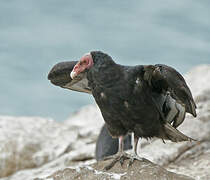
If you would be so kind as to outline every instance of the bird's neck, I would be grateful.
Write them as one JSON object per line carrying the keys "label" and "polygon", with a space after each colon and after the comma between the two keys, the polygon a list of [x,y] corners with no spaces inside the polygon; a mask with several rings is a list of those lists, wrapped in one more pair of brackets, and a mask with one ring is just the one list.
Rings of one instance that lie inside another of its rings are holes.
{"label": "bird's neck", "polygon": [[92,85],[97,85],[107,87],[111,87],[115,85],[115,84],[119,82],[123,75],[122,69],[119,65],[115,64],[111,64],[113,65],[101,67],[97,67],[97,66],[90,69],[87,77],[90,83],[90,87]]}

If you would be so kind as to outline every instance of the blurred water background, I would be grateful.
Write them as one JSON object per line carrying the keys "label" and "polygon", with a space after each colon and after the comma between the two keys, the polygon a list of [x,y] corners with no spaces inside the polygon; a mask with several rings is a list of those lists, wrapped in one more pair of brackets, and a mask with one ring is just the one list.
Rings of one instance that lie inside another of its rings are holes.
{"label": "blurred water background", "polygon": [[38,0],[34,1],[30,0],[0,0],[0,76],[0,115],[31,116],[36,116],[51,117],[59,121],[66,119],[72,113],[84,105],[94,103],[93,98],[88,95],[67,90],[56,87],[50,84],[47,79],[48,72],[55,63],[66,60],[77,60],[84,54],[92,50],[101,50],[110,54],[117,63],[129,65],[164,63],[172,66],[182,73],[186,72],[196,65],[210,63],[210,0],[204,0],[200,1],[194,0],[179,0],[175,1],[161,0],[135,0],[131,1],[109,0],[104,1],[92,0],[88,1],[80,0]]}

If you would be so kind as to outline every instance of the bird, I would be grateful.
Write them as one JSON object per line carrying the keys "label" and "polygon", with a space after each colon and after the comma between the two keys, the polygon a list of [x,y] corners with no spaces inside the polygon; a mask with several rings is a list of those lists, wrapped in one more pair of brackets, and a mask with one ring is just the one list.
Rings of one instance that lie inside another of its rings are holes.
{"label": "bird", "polygon": [[[53,67],[48,74],[48,78],[51,82],[53,84],[60,87],[75,91],[83,92],[86,93],[91,94],[90,89],[87,84],[87,80],[79,81],[72,81],[69,71],[70,72],[72,71],[74,66],[76,65],[77,61],[66,61],[64,62],[60,62],[53,66]],[[116,154],[118,150],[118,146],[119,144],[117,139],[112,137],[109,133],[105,124],[104,124],[101,129],[98,137],[96,142],[95,153],[95,157],[97,161],[101,160],[112,155]],[[124,142],[124,150],[128,150],[132,148],[131,135],[132,134],[129,134],[125,137]]]}
{"label": "bird", "polygon": [[[108,130],[111,136],[119,139],[119,148],[114,160],[104,169],[108,170],[113,167],[115,163],[119,161],[122,165],[125,159],[130,159],[130,166],[137,157],[137,146],[139,138],[144,138],[149,139],[155,137],[163,140],[170,140],[174,142],[187,141],[195,140],[187,136],[180,132],[177,128],[184,121],[186,112],[191,114],[196,118],[196,105],[191,92],[182,75],[172,67],[163,64],[147,65],[126,66],[115,63],[111,56],[101,51],[92,51],[82,56],[79,61],[73,63],[74,65],[73,70],[69,71],[65,68],[65,78],[67,77],[72,81],[69,83],[60,81],[59,79],[52,80],[53,74],[53,69],[47,78],[52,81],[51,82],[64,88],[92,94],[100,110]],[[124,137],[131,131],[134,135],[133,155],[129,155],[123,151],[123,147]]]}

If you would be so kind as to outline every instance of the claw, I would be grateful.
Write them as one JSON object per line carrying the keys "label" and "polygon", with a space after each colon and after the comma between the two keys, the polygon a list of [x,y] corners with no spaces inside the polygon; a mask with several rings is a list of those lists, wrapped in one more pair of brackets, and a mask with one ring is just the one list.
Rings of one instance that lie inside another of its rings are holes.
{"label": "claw", "polygon": [[125,160],[130,158],[124,155],[126,154],[123,154],[120,158],[119,160],[122,167],[123,165]]}
{"label": "claw", "polygon": [[129,162],[128,167],[131,167],[134,162],[136,159],[135,158],[131,158]]}
{"label": "claw", "polygon": [[130,156],[130,160],[128,166],[129,167],[133,165],[131,164],[133,164],[135,160],[141,160],[141,158],[136,154],[131,154]]}
{"label": "claw", "polygon": [[[104,171],[105,169],[106,171],[110,169],[119,161],[121,166],[123,166],[124,162],[126,159],[130,159],[129,162],[128,166],[126,167],[130,167],[134,162],[134,161],[138,159],[138,160],[142,159],[137,155],[135,154],[119,153],[115,155],[114,158],[114,159],[111,163],[104,167]],[[112,155],[110,158],[106,158],[106,159],[110,159],[114,157]]]}
{"label": "claw", "polygon": [[[106,166],[105,166],[104,170],[106,170],[106,171],[110,169],[119,161],[122,167],[123,165],[125,160],[130,158],[128,154],[124,153],[121,153],[114,156],[115,157],[113,161],[109,164]],[[109,159],[112,158],[111,156]]]}

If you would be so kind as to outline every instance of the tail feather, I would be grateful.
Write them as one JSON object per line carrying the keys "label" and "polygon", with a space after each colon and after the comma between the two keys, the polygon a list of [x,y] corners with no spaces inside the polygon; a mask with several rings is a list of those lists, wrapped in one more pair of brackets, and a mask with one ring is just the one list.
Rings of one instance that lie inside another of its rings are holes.
{"label": "tail feather", "polygon": [[190,102],[191,112],[194,117],[196,117],[197,116],[196,109],[197,108],[195,103],[192,99]]}
{"label": "tail feather", "polygon": [[165,124],[164,125],[164,130],[165,130],[164,134],[160,137],[167,140],[170,140],[174,142],[189,141],[197,141],[185,135],[178,130],[176,129],[168,123],[167,123]]}

